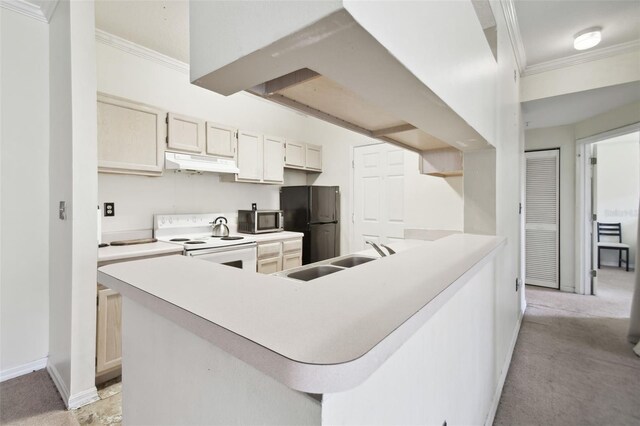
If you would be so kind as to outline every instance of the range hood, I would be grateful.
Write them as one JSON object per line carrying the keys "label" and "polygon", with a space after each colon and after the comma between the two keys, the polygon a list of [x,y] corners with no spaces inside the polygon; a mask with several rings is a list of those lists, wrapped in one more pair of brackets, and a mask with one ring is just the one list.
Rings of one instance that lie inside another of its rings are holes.
{"label": "range hood", "polygon": [[213,156],[207,156],[166,152],[165,155],[165,170],[173,170],[195,172],[232,173],[238,173],[239,171],[235,160],[229,158]]}

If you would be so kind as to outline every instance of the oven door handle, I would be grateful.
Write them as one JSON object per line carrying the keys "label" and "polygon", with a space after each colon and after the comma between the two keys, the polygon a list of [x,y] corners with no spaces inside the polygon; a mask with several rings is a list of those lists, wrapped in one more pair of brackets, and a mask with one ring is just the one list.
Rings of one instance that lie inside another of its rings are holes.
{"label": "oven door handle", "polygon": [[212,248],[210,249],[202,249],[196,250],[186,251],[186,255],[195,257],[196,256],[211,254],[215,253],[230,252],[241,250],[249,249],[257,247],[257,243],[247,243],[247,244],[232,246]]}

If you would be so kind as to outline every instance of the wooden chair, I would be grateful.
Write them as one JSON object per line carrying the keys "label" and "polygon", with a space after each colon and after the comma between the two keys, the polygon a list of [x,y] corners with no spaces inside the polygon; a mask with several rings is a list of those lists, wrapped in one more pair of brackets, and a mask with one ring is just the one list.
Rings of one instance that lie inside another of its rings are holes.
{"label": "wooden chair", "polygon": [[[626,265],[626,271],[629,271],[629,245],[622,243],[621,227],[621,223],[603,223],[597,222],[598,237],[598,270],[600,267],[601,249],[610,250],[617,250],[619,255],[618,267],[622,267],[622,262],[624,261]],[[618,237],[618,242],[612,241],[600,241],[601,236]],[[622,259],[622,253],[626,253],[625,260]]]}

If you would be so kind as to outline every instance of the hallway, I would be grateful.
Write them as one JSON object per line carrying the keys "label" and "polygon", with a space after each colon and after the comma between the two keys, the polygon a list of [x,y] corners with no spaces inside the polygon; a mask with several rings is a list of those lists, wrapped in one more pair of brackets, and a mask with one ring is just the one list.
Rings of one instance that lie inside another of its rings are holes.
{"label": "hallway", "polygon": [[528,286],[526,290],[527,307],[494,423],[500,425],[624,425],[640,424],[640,358],[633,354],[631,345],[626,338],[634,273],[614,268],[604,268],[599,271],[599,296],[585,296]]}

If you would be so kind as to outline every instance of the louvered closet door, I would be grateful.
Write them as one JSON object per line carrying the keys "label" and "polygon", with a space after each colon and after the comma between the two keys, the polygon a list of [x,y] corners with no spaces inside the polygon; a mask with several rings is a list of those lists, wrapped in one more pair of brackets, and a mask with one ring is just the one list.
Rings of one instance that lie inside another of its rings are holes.
{"label": "louvered closet door", "polygon": [[554,288],[559,288],[559,150],[548,150],[546,151],[526,152],[526,209],[525,230],[526,284]]}

